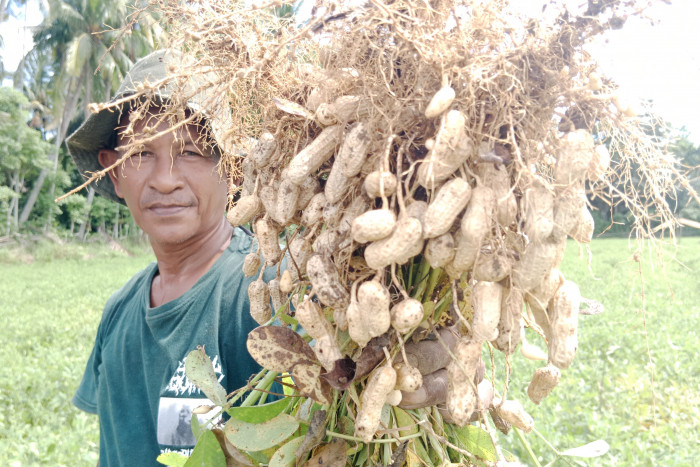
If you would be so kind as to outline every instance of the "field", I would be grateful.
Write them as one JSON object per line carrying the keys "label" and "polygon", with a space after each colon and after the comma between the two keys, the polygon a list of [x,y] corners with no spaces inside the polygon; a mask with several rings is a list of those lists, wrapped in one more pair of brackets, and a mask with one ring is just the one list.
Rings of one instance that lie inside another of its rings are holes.
{"label": "field", "polygon": [[[569,244],[563,268],[566,276],[580,284],[583,295],[605,304],[604,314],[581,317],[579,354],[570,369],[563,372],[561,384],[539,407],[528,402],[525,393],[531,374],[540,364],[515,355],[509,393],[520,400],[535,418],[536,428],[547,443],[534,433],[523,437],[538,459],[530,458],[522,441],[514,433],[502,438],[502,446],[528,464],[578,465],[580,458],[559,458],[547,442],[560,451],[602,439],[612,447],[607,455],[588,461],[587,465],[645,465],[688,466],[698,463],[700,420],[700,363],[695,359],[700,309],[700,238],[685,238],[659,255],[645,249],[636,263],[625,239],[594,240],[590,269],[585,248],[580,256],[577,244]],[[106,298],[152,258],[141,248],[133,258],[105,247],[64,245],[39,247],[26,254],[9,254],[0,249],[0,311],[2,315],[0,385],[0,464],[14,466],[49,465],[87,466],[96,464],[98,435],[96,417],[84,414],[71,406],[70,399],[79,382]],[[529,341],[538,342],[533,334]]]}

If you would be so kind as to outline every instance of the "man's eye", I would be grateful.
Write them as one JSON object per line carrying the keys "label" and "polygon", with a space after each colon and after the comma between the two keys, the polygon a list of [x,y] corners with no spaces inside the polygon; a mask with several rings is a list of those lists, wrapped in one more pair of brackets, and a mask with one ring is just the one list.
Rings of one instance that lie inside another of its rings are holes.
{"label": "man's eye", "polygon": [[183,151],[182,156],[191,157],[201,157],[203,156],[199,153],[194,151]]}
{"label": "man's eye", "polygon": [[135,157],[140,158],[148,158],[153,157],[154,154],[151,152],[147,151],[143,151],[135,154]]}

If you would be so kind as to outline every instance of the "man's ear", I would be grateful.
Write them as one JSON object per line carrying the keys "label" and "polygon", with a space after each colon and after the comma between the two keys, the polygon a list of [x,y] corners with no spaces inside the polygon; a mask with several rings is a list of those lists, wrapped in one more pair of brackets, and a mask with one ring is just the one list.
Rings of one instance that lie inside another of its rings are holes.
{"label": "man's ear", "polygon": [[[118,159],[119,155],[116,151],[107,149],[101,149],[98,153],[98,160],[101,166],[105,168],[112,166]],[[118,168],[114,168],[107,173],[114,186],[116,195],[121,198],[122,196],[120,192],[119,182],[119,178],[117,172]]]}

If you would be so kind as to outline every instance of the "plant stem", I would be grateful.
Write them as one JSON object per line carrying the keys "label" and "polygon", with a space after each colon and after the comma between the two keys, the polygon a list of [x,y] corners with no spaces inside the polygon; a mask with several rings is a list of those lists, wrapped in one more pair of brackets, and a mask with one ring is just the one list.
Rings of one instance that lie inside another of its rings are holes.
{"label": "plant stem", "polygon": [[246,398],[240,405],[241,407],[245,407],[254,405],[260,398],[263,393],[261,389],[267,390],[271,386],[278,374],[278,372],[268,371],[266,375],[262,378],[251,392]]}
{"label": "plant stem", "polygon": [[[388,439],[380,439],[372,440],[371,443],[381,443],[379,444],[389,443],[402,442],[411,439],[420,437],[422,434],[420,432],[400,437],[396,437]],[[326,430],[326,435],[332,437],[338,438],[350,441],[354,441],[360,443],[365,442],[361,439],[353,436],[340,433],[333,432],[329,430]]]}
{"label": "plant stem", "polygon": [[518,428],[513,428],[513,429],[521,443],[522,444],[537,467],[541,467],[541,465],[538,460],[536,456],[532,450],[531,447]]}

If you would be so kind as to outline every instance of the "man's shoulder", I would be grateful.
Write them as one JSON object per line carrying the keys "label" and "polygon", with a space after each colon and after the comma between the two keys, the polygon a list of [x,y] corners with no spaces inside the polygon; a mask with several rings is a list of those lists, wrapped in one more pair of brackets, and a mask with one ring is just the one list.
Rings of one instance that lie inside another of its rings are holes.
{"label": "man's shoulder", "polygon": [[115,307],[118,303],[122,302],[126,299],[131,299],[135,297],[139,291],[148,286],[150,291],[150,281],[157,266],[157,265],[154,261],[133,276],[119,289],[109,298],[105,307],[106,311]]}

